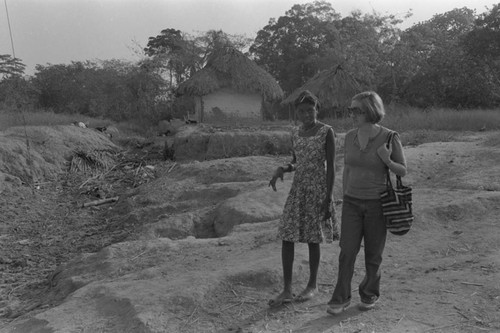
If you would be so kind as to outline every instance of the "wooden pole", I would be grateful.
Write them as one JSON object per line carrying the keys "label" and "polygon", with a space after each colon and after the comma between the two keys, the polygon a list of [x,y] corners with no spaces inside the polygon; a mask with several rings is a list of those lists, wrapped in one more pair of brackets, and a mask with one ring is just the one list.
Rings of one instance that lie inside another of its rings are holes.
{"label": "wooden pole", "polygon": [[107,198],[93,201],[85,203],[83,203],[82,208],[88,207],[91,206],[96,206],[100,205],[114,202],[118,201],[119,197],[117,196],[115,197]]}

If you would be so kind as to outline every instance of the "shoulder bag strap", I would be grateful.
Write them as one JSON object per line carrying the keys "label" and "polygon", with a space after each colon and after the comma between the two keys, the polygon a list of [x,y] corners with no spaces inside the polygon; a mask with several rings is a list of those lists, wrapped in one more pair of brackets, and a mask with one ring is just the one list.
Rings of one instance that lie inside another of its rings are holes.
{"label": "shoulder bag strap", "polygon": [[[386,165],[386,184],[388,188],[392,188],[392,184],[390,176],[390,171],[388,167]],[[388,149],[390,145],[395,134],[395,132],[394,131],[390,131],[388,137],[386,144],[386,146]],[[401,181],[400,177],[399,180],[400,181]]]}
{"label": "shoulder bag strap", "polygon": [[[391,131],[390,132],[387,142],[387,148],[389,148],[389,146],[391,143],[396,133],[397,132]],[[403,187],[402,180],[401,176],[397,175],[396,176],[396,182],[397,188],[401,188]],[[388,184],[392,185],[390,178],[390,172],[388,168],[387,167],[387,172]]]}

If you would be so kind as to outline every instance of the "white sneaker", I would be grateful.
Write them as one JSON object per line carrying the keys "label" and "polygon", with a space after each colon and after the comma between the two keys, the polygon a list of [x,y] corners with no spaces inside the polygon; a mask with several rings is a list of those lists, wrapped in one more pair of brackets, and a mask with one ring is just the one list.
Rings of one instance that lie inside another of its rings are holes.
{"label": "white sneaker", "polygon": [[378,301],[378,299],[377,298],[374,302],[370,303],[366,303],[362,301],[358,304],[358,309],[362,311],[367,311],[373,309]]}
{"label": "white sneaker", "polygon": [[349,306],[350,305],[350,301],[345,302],[347,303],[341,304],[328,304],[327,313],[334,315],[337,315],[341,313],[346,310]]}

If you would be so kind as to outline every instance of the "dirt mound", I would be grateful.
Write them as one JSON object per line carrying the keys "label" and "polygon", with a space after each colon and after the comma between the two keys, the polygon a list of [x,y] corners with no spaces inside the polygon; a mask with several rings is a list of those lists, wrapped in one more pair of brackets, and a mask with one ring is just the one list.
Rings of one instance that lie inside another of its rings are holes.
{"label": "dirt mound", "polygon": [[106,151],[115,152],[119,149],[106,135],[96,130],[74,126],[28,126],[26,127],[12,127],[0,133],[0,173],[6,174],[0,180],[0,188],[6,187],[13,178],[18,178],[26,182],[50,180],[69,167],[68,163],[75,152],[81,151],[86,152]]}
{"label": "dirt mound", "polygon": [[262,130],[258,131],[242,130],[223,131],[211,128],[207,128],[198,126],[188,126],[183,128],[176,134],[173,144],[176,160],[184,161],[187,160],[197,160],[199,161],[232,157],[262,155],[290,154],[291,146],[290,132],[285,130],[277,131],[268,131]]}

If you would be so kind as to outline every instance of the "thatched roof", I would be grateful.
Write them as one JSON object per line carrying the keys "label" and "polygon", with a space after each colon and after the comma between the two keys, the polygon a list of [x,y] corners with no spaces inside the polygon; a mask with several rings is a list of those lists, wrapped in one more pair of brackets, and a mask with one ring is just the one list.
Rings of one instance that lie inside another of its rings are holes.
{"label": "thatched roof", "polygon": [[197,72],[188,80],[180,84],[177,90],[177,94],[182,95],[202,96],[209,94],[222,88],[232,88],[238,91],[245,92],[256,92],[261,94],[267,100],[274,100],[281,99],[284,95],[282,89],[274,78],[262,68],[239,51],[231,47],[224,47],[211,54],[205,67]]}
{"label": "thatched roof", "polygon": [[299,88],[292,92],[286,99],[282,101],[282,104],[293,104],[295,100],[303,90],[308,90],[317,96],[322,106],[337,107],[342,107],[350,103],[352,97],[363,90],[354,78],[345,71],[339,66],[326,70],[321,71]]}

